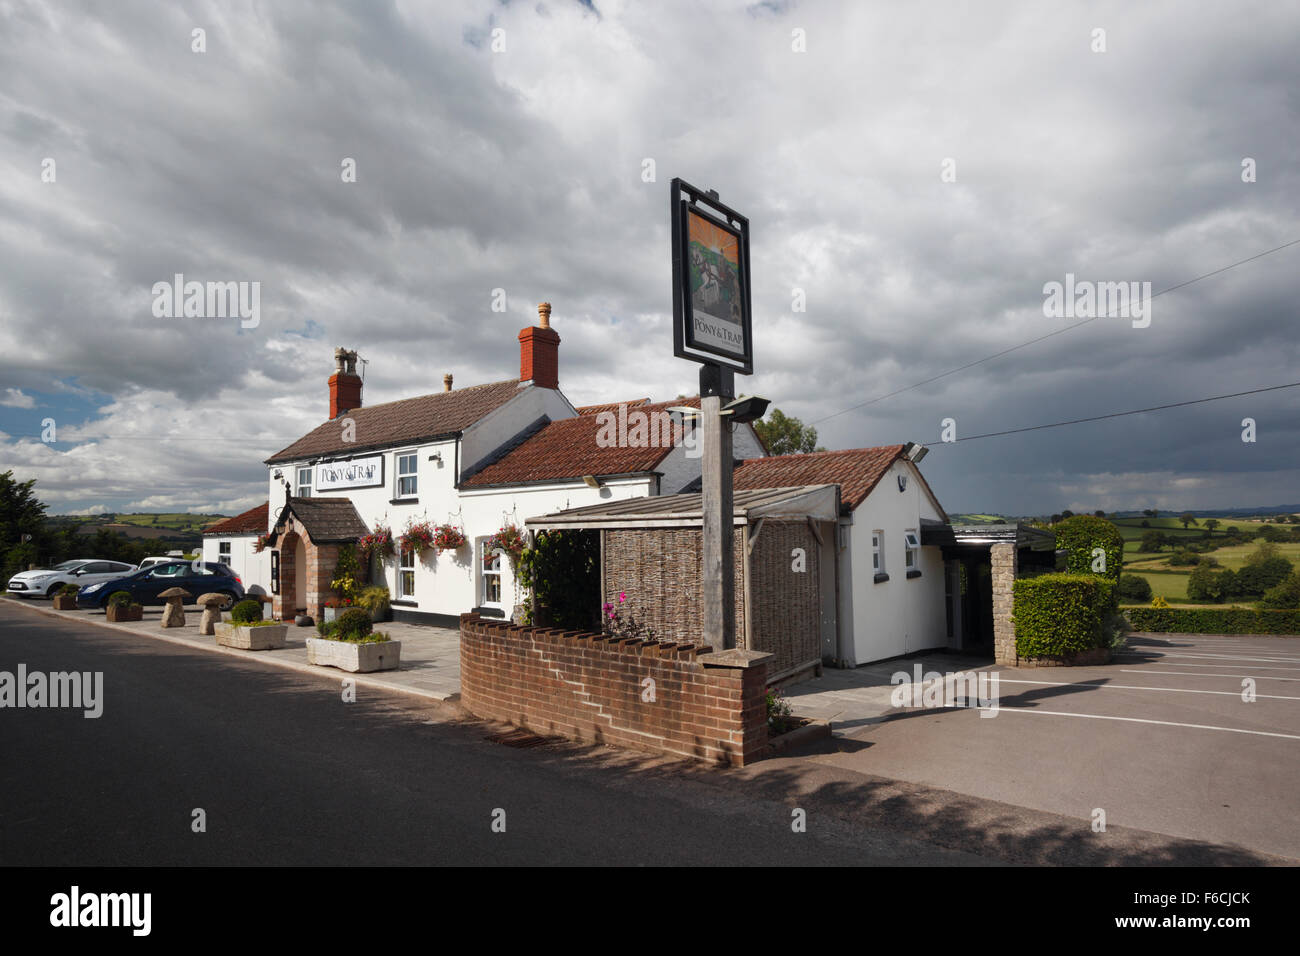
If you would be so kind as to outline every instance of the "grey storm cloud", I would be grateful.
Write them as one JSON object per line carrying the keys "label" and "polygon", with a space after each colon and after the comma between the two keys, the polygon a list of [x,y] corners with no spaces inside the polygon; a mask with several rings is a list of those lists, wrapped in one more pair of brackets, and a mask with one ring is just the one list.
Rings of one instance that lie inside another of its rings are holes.
{"label": "grey storm cloud", "polygon": [[[1157,292],[1298,238],[1296,7],[1271,3],[558,3],[9,3],[0,4],[0,393],[13,413],[42,417],[42,397],[78,390],[96,405],[84,419],[59,424],[70,445],[42,446],[14,428],[0,442],[0,466],[32,477],[55,510],[101,506],[242,509],[265,495],[264,458],[323,419],[334,346],[357,347],[365,359],[368,403],[436,390],[448,370],[462,386],[517,374],[517,332],[549,298],[561,338],[561,385],[576,404],[695,391],[695,367],[672,357],[667,181],[679,174],[751,216],[757,374],[738,384],[817,426],[827,448],[938,439],[943,418],[955,418],[960,437],[1270,386],[1296,380],[1296,246],[1156,297],[1149,329],[1109,317],[868,405],[874,399],[1063,328],[1042,313],[1044,282],[1147,280]],[[1296,502],[1298,389],[1063,428],[936,446],[924,468],[947,508],[1024,514],[1070,507],[1215,507]],[[241,331],[238,320],[155,318],[150,288],[173,277],[261,283],[261,324]],[[1259,442],[1240,442],[1240,420],[1257,419]],[[57,182],[40,181],[44,158],[57,161]],[[493,289],[506,290],[508,312],[491,311]],[[206,30],[206,53],[191,51],[193,29]],[[1241,181],[1244,158],[1257,162],[1257,182]],[[356,160],[357,182],[342,182],[343,160]]]}

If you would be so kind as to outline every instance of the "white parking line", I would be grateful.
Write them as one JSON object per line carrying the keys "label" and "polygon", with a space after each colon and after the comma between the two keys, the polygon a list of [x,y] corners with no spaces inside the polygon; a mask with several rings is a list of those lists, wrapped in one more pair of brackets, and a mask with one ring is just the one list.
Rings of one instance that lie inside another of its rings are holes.
{"label": "white parking line", "polygon": [[1215,726],[1136,718],[1066,712],[1047,711],[1034,708],[1007,706],[1003,705],[999,707],[998,713],[1012,712],[1120,721],[1226,732],[1300,740],[1300,735]]}
{"label": "white parking line", "polygon": [[[1174,692],[1241,697],[1241,691],[1221,691],[1128,685],[1105,684],[1089,682],[1055,682],[1020,680],[1001,678],[1000,683],[1104,689],[1124,689],[1160,692]],[[1300,697],[1257,694],[1258,699],[1275,699],[1300,701]]]}
{"label": "white parking line", "polygon": [[[1158,655],[1158,659],[1173,658],[1186,658],[1196,660],[1206,660],[1224,662],[1244,661],[1251,662],[1257,661],[1284,664],[1293,664],[1297,666],[1289,669],[1300,669],[1300,660],[1294,661],[1288,658],[1266,657],[1250,657],[1227,655],[1204,654],[1162,653]],[[1121,656],[1141,656],[1128,652],[1124,652]]]}
{"label": "white parking line", "polygon": [[1146,669],[1125,669],[1121,668],[1119,672],[1144,674],[1150,676],[1186,676],[1211,677],[1246,678],[1293,682],[1300,682],[1300,678],[1292,677],[1281,677],[1251,673],[1252,674],[1235,674],[1171,671],[1158,671]]}
{"label": "white parking line", "polygon": [[[1167,664],[1162,664],[1157,661],[1146,661],[1147,665],[1152,668],[1157,667],[1169,666],[1188,667],[1215,667],[1230,666],[1230,662],[1203,663],[1187,662],[1171,662]],[[1273,667],[1263,665],[1250,668],[1254,671],[1279,670],[1284,671],[1294,671],[1298,669],[1293,667]],[[1130,656],[1128,655],[1117,655],[1120,656]]]}

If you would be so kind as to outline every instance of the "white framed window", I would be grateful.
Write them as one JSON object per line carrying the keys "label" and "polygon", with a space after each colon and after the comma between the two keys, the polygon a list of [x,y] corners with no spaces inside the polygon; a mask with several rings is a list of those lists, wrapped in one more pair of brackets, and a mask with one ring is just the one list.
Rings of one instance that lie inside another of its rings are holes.
{"label": "white framed window", "polygon": [[919,539],[915,530],[907,530],[905,533],[905,545],[906,549],[905,566],[908,571],[917,570],[918,568],[920,544]]}
{"label": "white framed window", "polygon": [[482,565],[480,599],[482,606],[502,606],[502,552],[489,550],[485,539],[482,545]]}
{"label": "white framed window", "polygon": [[875,574],[885,573],[885,557],[883,545],[884,538],[884,534],[883,530],[877,529],[872,532],[872,549],[873,571]]}
{"label": "white framed window", "polygon": [[227,541],[221,541],[218,546],[219,548],[218,559],[220,563],[229,566],[231,565],[231,542]]}
{"label": "white framed window", "polygon": [[312,489],[312,469],[309,465],[308,467],[300,467],[296,469],[297,475],[297,480],[295,496],[301,498],[310,497]]}
{"label": "white framed window", "polygon": [[415,497],[418,493],[418,452],[396,454],[396,498],[404,498]]}
{"label": "white framed window", "polygon": [[415,594],[415,557],[416,553],[414,549],[405,549],[400,551],[397,581],[398,597],[404,599],[414,598]]}

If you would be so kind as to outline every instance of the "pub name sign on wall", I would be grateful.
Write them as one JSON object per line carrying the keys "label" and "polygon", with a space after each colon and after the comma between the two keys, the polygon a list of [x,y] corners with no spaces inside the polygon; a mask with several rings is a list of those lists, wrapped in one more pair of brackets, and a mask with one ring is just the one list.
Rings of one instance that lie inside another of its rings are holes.
{"label": "pub name sign on wall", "polygon": [[671,184],[672,234],[674,300],[674,356],[751,375],[753,363],[748,219],[718,201],[717,193],[701,190],[675,177]]}
{"label": "pub name sign on wall", "polygon": [[321,491],[383,486],[384,482],[383,454],[342,461],[319,463],[315,466],[315,489]]}

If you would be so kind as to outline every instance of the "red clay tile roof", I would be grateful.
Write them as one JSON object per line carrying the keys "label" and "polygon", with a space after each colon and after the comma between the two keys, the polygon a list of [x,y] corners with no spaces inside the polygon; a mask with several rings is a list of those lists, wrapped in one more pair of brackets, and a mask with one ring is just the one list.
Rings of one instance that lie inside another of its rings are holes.
{"label": "red clay tile roof", "polygon": [[509,380],[349,410],[345,415],[355,422],[355,442],[345,443],[342,439],[343,430],[337,420],[325,422],[289,446],[267,459],[266,465],[345,452],[351,454],[365,450],[398,444],[414,443],[454,433],[470,426],[514,397],[519,391],[519,380]]}
{"label": "red clay tile roof", "polygon": [[[658,418],[649,418],[655,434],[646,428],[646,447],[603,447],[597,442],[598,434],[609,422],[594,413],[549,423],[514,449],[465,480],[462,486],[475,487],[552,480],[572,480],[586,475],[605,476],[636,474],[652,471],[671,450],[672,444],[665,444]],[[660,403],[629,406],[629,415],[633,410],[649,416],[673,406],[699,407],[698,397]],[[672,426],[670,442],[680,441],[680,426]],[[618,403],[611,403],[611,407],[598,409],[617,414]],[[634,420],[625,426],[630,433],[635,425]]]}
{"label": "red clay tile roof", "polygon": [[876,447],[748,459],[736,466],[734,473],[734,487],[739,490],[837,483],[841,488],[841,503],[851,509],[856,508],[868,495],[895,461],[903,455],[903,444]]}
{"label": "red clay tile roof", "polygon": [[351,498],[289,497],[279,517],[281,522],[289,512],[299,519],[314,544],[338,542],[354,542],[370,531],[357,512]]}
{"label": "red clay tile roof", "polygon": [[202,534],[247,534],[251,533],[262,534],[266,532],[268,524],[269,501],[263,503],[239,515],[218,522],[204,529]]}
{"label": "red clay tile roof", "polygon": [[624,402],[615,402],[599,404],[577,407],[577,412],[581,415],[594,415],[604,411],[612,411],[617,412],[620,405],[626,405],[630,408],[636,406],[644,406],[649,404],[649,397],[644,398],[635,399]]}

